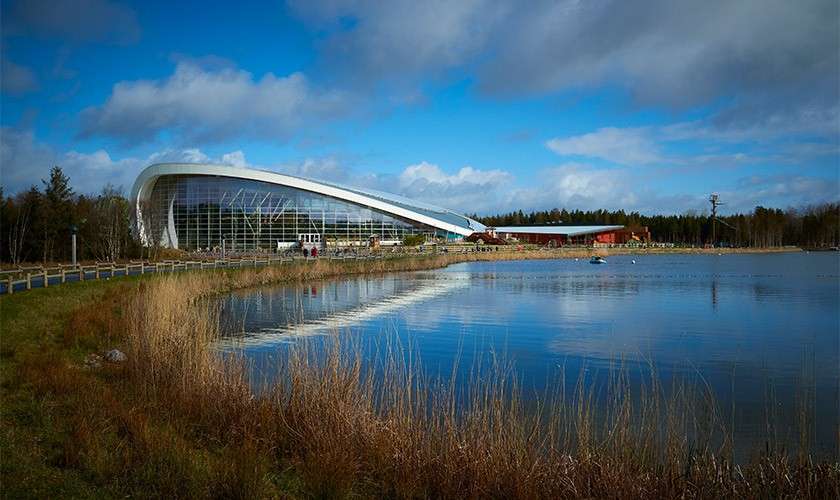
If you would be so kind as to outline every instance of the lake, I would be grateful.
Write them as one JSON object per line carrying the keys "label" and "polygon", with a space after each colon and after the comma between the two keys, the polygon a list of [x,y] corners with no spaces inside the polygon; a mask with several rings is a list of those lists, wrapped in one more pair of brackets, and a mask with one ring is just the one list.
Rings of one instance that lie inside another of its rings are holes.
{"label": "lake", "polygon": [[538,396],[556,384],[558,370],[574,381],[579,374],[595,379],[620,365],[629,372],[631,383],[642,383],[653,365],[664,383],[685,376],[712,389],[740,448],[759,447],[768,434],[768,415],[772,415],[774,435],[784,443],[798,440],[794,425],[802,403],[809,409],[810,447],[819,455],[837,456],[840,402],[840,256],[836,253],[800,253],[763,254],[612,256],[605,265],[593,265],[582,259],[462,263],[438,270],[364,277],[249,290],[222,297],[221,308],[225,334],[218,348],[243,352],[256,375],[270,380],[273,362],[293,343],[337,333],[371,340],[394,336],[412,347],[430,373],[449,374],[456,357],[462,370],[495,351],[513,362],[526,394]]}

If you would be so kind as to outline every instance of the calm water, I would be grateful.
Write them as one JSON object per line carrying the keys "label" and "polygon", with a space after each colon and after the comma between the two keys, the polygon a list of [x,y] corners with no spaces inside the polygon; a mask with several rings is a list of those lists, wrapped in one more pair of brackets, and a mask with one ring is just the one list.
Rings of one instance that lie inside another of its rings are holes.
{"label": "calm water", "polygon": [[836,253],[794,253],[759,255],[674,255],[611,257],[607,265],[591,265],[586,260],[525,261],[457,264],[445,269],[251,290],[224,297],[222,305],[226,336],[219,347],[241,349],[260,373],[270,375],[273,361],[291,343],[333,332],[372,338],[394,335],[409,338],[428,371],[447,374],[457,354],[461,366],[470,366],[473,357],[495,350],[512,359],[528,392],[539,394],[560,369],[569,375],[605,373],[620,360],[640,380],[652,361],[664,382],[683,374],[710,384],[728,420],[734,421],[736,444],[753,446],[764,439],[768,411],[774,415],[777,432],[791,439],[798,401],[804,397],[812,412],[812,445],[817,452],[836,456],[840,404],[840,257]]}

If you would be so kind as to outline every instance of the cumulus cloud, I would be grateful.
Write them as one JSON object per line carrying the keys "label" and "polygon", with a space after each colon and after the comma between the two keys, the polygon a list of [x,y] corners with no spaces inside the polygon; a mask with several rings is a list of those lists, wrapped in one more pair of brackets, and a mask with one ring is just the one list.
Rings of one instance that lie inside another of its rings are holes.
{"label": "cumulus cloud", "polygon": [[623,128],[608,127],[586,134],[562,138],[554,138],[546,142],[548,148],[559,155],[566,156],[581,156],[593,158],[600,158],[612,162],[622,164],[648,164],[662,161],[657,145],[651,138],[648,130],[643,128]]}
{"label": "cumulus cloud", "polygon": [[115,160],[105,150],[98,150],[91,153],[82,153],[75,151],[57,152],[51,147],[35,140],[32,131],[3,127],[0,131],[0,164],[2,164],[2,175],[0,181],[6,193],[12,193],[27,189],[31,186],[42,187],[41,179],[48,179],[50,168],[56,165],[60,166],[69,177],[76,192],[83,194],[97,192],[107,183],[129,189],[140,169],[147,164],[144,159],[130,158]]}
{"label": "cumulus cloud", "polygon": [[178,62],[172,76],[162,80],[143,80],[117,83],[104,105],[84,110],[82,117],[82,136],[101,135],[115,137],[130,143],[137,143],[152,140],[166,129],[185,141],[195,143],[208,143],[243,136],[275,140],[286,139],[314,120],[329,118],[342,113],[347,103],[347,95],[338,91],[321,91],[314,89],[302,73],[295,73],[282,77],[269,73],[258,79],[248,72],[236,68],[229,64],[185,59]]}
{"label": "cumulus cloud", "polygon": [[391,190],[406,196],[445,207],[465,211],[473,211],[488,210],[498,201],[496,197],[506,185],[511,185],[515,179],[511,173],[497,169],[489,170],[481,170],[468,166],[462,168],[453,174],[446,173],[437,165],[425,162],[407,166],[392,183]]}
{"label": "cumulus cloud", "polygon": [[135,13],[131,8],[121,3],[107,0],[14,0],[4,3],[2,10],[2,27],[7,35],[34,35],[44,37],[57,37],[79,42],[100,41],[118,43],[134,43],[139,40],[141,32]]}
{"label": "cumulus cloud", "polygon": [[217,158],[209,156],[197,148],[175,149],[165,149],[144,157],[128,156],[121,158],[114,158],[108,151],[101,149],[90,152],[80,152],[73,150],[61,152],[35,139],[32,131],[6,127],[0,130],[0,164],[3,168],[0,172],[0,184],[7,193],[21,191],[33,185],[41,187],[40,180],[48,178],[50,167],[57,165],[68,175],[76,192],[81,194],[96,193],[109,183],[128,191],[141,170],[151,164],[169,162],[183,162],[187,163],[204,162],[227,164],[241,166],[248,163],[240,150],[225,154]]}

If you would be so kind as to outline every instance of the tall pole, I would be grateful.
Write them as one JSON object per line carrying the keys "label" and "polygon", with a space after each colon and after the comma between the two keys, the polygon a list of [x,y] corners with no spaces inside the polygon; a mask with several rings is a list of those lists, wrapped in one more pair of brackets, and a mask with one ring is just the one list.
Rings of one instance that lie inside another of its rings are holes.
{"label": "tall pole", "polygon": [[714,202],[712,205],[712,244],[713,248],[715,246],[716,236],[716,205]]}
{"label": "tall pole", "polygon": [[712,247],[714,247],[716,242],[716,211],[717,207],[724,204],[724,203],[720,201],[718,193],[712,193],[709,197],[708,201],[710,202],[712,210],[711,211],[712,232],[711,241]]}
{"label": "tall pole", "polygon": [[75,268],[77,264],[77,225],[71,225],[70,227],[71,233],[72,263]]}

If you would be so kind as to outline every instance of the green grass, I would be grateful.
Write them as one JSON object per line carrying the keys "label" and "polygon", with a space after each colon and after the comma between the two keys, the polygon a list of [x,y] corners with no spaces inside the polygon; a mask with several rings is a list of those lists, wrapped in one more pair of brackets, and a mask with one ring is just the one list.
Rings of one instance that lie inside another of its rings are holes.
{"label": "green grass", "polygon": [[61,363],[82,358],[86,352],[99,347],[100,339],[87,338],[68,346],[64,344],[63,336],[72,313],[81,307],[100,300],[108,293],[126,284],[112,281],[71,284],[0,297],[0,434],[0,469],[3,495],[8,498],[47,497],[101,497],[105,492],[82,471],[63,466],[63,442],[68,438],[67,411],[61,398],[52,393],[39,394],[22,372],[25,366],[35,363]]}

